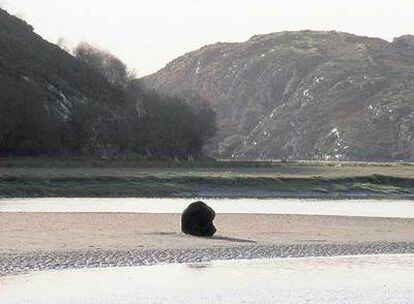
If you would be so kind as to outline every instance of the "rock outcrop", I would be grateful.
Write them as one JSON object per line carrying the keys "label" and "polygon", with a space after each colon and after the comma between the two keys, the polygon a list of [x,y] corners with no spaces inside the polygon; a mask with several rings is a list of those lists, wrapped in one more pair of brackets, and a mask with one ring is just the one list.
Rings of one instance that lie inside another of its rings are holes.
{"label": "rock outcrop", "polygon": [[219,133],[207,149],[210,155],[222,157],[245,158],[309,159],[326,160],[414,160],[414,36],[403,36],[390,43],[384,40],[331,31],[327,32],[301,31],[297,32],[286,32],[255,36],[243,43],[218,43],[187,54],[173,61],[160,71],[141,80],[145,85],[160,91],[174,93],[193,91],[209,101],[217,113]]}
{"label": "rock outcrop", "polygon": [[193,203],[186,208],[182,214],[181,221],[181,229],[184,233],[195,236],[202,236],[209,237],[214,235],[216,231],[213,221],[215,217],[215,213],[213,209],[204,203],[200,201]]}

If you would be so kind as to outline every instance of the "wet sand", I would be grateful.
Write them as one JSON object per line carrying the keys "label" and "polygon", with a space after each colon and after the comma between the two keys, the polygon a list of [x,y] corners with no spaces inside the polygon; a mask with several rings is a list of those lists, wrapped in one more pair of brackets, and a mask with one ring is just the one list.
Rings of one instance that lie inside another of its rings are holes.
{"label": "wet sand", "polygon": [[115,267],[103,269],[93,269],[52,271],[32,273],[28,275],[0,277],[1,303],[6,304],[28,303],[33,304],[111,304],[142,304],[157,303],[180,304],[186,303],[209,304],[215,303],[238,304],[242,303],[259,304],[289,303],[302,304],[316,303],[321,304],[381,303],[404,304],[413,303],[414,295],[414,255],[410,254],[376,255],[329,257],[219,261],[185,264],[156,265],[151,267]]}
{"label": "wet sand", "polygon": [[0,275],[36,270],[112,266],[148,265],[161,263],[206,261],[216,259],[259,258],[293,256],[314,256],[389,253],[414,253],[414,219],[289,215],[227,214],[218,214],[215,222],[218,232],[214,238],[200,238],[188,236],[180,233],[180,214],[88,213],[0,213]]}

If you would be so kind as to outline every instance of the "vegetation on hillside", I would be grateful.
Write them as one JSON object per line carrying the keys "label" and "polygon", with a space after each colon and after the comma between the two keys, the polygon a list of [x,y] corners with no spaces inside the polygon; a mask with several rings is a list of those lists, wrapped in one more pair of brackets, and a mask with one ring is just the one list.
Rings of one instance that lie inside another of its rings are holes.
{"label": "vegetation on hillside", "polygon": [[49,43],[33,32],[33,28],[25,22],[0,9],[0,157],[19,156],[72,156],[77,155],[107,157],[124,157],[133,155],[155,158],[186,158],[200,156],[204,145],[215,132],[215,114],[201,98],[195,95],[180,98],[143,89],[123,62],[111,54],[82,42],[74,51],[73,55],[55,45]]}

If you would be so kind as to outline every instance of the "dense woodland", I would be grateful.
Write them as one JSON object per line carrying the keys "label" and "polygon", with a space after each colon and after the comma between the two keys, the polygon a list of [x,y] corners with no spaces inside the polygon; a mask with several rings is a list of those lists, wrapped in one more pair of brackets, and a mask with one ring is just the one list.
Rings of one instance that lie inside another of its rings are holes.
{"label": "dense woodland", "polygon": [[68,156],[84,155],[88,156],[111,157],[141,156],[159,158],[188,158],[201,155],[204,144],[216,133],[215,114],[206,102],[195,94],[178,97],[158,94],[144,88],[122,61],[109,53],[83,42],[70,53],[63,49],[47,42],[33,32],[33,28],[21,20],[0,9],[0,157],[37,155]]}

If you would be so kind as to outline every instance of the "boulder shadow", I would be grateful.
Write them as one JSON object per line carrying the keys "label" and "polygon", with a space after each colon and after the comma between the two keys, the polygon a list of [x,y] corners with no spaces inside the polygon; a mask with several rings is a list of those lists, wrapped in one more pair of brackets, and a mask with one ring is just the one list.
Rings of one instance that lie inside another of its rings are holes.
{"label": "boulder shadow", "polygon": [[256,241],[247,239],[243,239],[227,237],[223,236],[212,236],[214,237],[209,237],[214,240],[218,240],[230,242],[243,243],[256,243]]}

